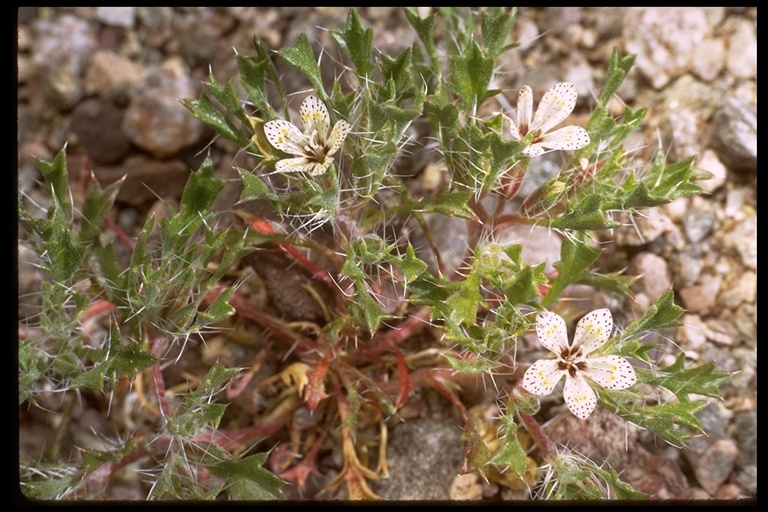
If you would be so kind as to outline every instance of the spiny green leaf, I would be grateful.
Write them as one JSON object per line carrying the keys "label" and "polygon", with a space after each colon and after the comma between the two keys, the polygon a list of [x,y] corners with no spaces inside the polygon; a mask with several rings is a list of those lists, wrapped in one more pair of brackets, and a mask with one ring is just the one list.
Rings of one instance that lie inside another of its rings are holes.
{"label": "spiny green leaf", "polygon": [[123,180],[118,180],[103,189],[101,187],[94,177],[91,178],[82,207],[83,223],[82,227],[81,238],[86,241],[93,241],[101,231],[101,225],[104,220],[111,210],[118,193]]}
{"label": "spiny green leaf", "polygon": [[236,368],[227,368],[219,364],[216,364],[211,367],[206,375],[202,380],[197,389],[191,393],[190,397],[207,397],[219,387],[240,373],[240,370]]}
{"label": "spiny green leaf", "polygon": [[558,271],[558,275],[552,283],[549,291],[542,301],[542,307],[547,308],[556,300],[567,286],[576,282],[582,279],[588,275],[588,267],[593,264],[601,253],[600,249],[589,245],[585,243],[583,235],[579,234],[574,237],[567,237],[563,240],[561,248],[561,260],[553,265]]}
{"label": "spiny green leaf", "polygon": [[298,70],[310,81],[321,101],[325,102],[327,98],[322,82],[322,77],[311,45],[306,35],[302,33],[299,37],[294,47],[287,47],[280,50],[279,53],[286,61]]}
{"label": "spiny green leaf", "polygon": [[637,490],[633,487],[620,479],[618,473],[612,468],[606,471],[596,467],[592,470],[599,475],[609,484],[616,494],[617,499],[622,500],[647,500],[651,498],[648,495]]}
{"label": "spiny green leaf", "polygon": [[406,281],[411,282],[418,278],[427,268],[427,264],[417,257],[416,256],[412,245],[408,244],[405,255],[399,256],[394,256],[386,260],[391,263],[399,269],[403,274]]}
{"label": "spiny green leaf", "polygon": [[454,104],[446,83],[441,80],[438,84],[434,93],[427,97],[424,110],[430,122],[433,131],[441,135],[442,140],[446,141],[452,139],[459,117],[459,111]]}
{"label": "spiny green leaf", "polygon": [[368,76],[372,68],[371,58],[371,54],[373,42],[373,30],[369,28],[364,29],[356,9],[349,9],[344,30],[334,29],[331,30],[331,35],[339,46],[350,59],[354,65],[358,75],[364,77]]}
{"label": "spiny green leaf", "polygon": [[629,325],[622,335],[622,338],[628,338],[645,331],[681,326],[679,319],[684,312],[684,309],[674,303],[674,293],[670,289],[655,301],[642,317]]}
{"label": "spiny green leaf", "polygon": [[500,7],[495,7],[481,13],[481,31],[484,48],[489,56],[495,58],[505,49],[504,43],[507,37],[510,33],[515,22],[517,10],[516,8],[509,9]]}
{"label": "spiny green leaf", "polygon": [[214,170],[213,162],[210,157],[206,157],[198,171],[191,174],[183,192],[180,204],[180,215],[187,218],[194,217],[207,213],[219,193],[225,187],[225,182],[216,178]]}
{"label": "spiny green leaf", "polygon": [[431,198],[415,203],[408,203],[404,208],[425,213],[438,213],[442,215],[467,219],[472,220],[476,219],[475,212],[467,205],[472,197],[472,192],[449,192],[445,189]]}
{"label": "spiny green leaf", "polygon": [[241,102],[237,97],[231,84],[229,83],[222,87],[218,82],[212,72],[204,85],[207,91],[211,93],[216,100],[230,112],[236,116],[245,126],[250,126],[248,119],[242,107]]}
{"label": "spiny green leaf", "polygon": [[495,465],[502,468],[506,467],[522,477],[527,469],[527,458],[526,453],[519,440],[516,429],[511,429],[506,432],[503,443],[497,449],[493,455],[491,462]]}
{"label": "spiny green leaf", "polygon": [[464,105],[473,109],[480,105],[484,101],[500,91],[487,89],[493,74],[494,58],[484,56],[482,49],[472,39],[465,50],[458,56],[454,57],[451,63],[451,68],[455,81],[454,90],[461,99]]}
{"label": "spiny green leaf", "polygon": [[575,230],[597,230],[617,228],[621,225],[619,222],[607,220],[604,213],[605,208],[603,204],[603,199],[597,195],[590,195],[575,203],[569,203],[566,209],[566,212],[548,221],[548,226],[553,228]]}
{"label": "spiny green leaf", "polygon": [[246,91],[255,105],[268,121],[278,116],[271,106],[266,92],[265,79],[266,77],[276,89],[281,100],[285,103],[285,94],[281,85],[281,79],[271,59],[270,52],[258,36],[254,36],[252,42],[257,54],[253,57],[245,57],[238,55],[237,60],[241,76],[240,81]]}
{"label": "spiny green leaf", "polygon": [[211,128],[218,134],[223,137],[233,141],[244,147],[248,144],[248,139],[232,122],[228,117],[215,107],[204,92],[199,99],[184,99],[178,100],[198,119]]}
{"label": "spiny green leaf", "polygon": [[356,314],[362,314],[369,332],[374,333],[380,325],[381,321],[391,316],[381,306],[369,293],[363,283],[362,287],[358,286],[352,303],[350,306],[350,312]]}
{"label": "spiny green leaf", "polygon": [[468,438],[466,457],[466,463],[468,471],[475,471],[483,475],[485,467],[491,458],[491,454],[486,444],[473,425],[466,425],[465,434]]}
{"label": "spiny green leaf", "polygon": [[431,14],[424,18],[421,18],[416,7],[404,8],[405,16],[416,32],[424,47],[429,63],[428,67],[429,71],[421,74],[426,80],[430,91],[434,78],[440,74],[440,66],[434,39],[433,34],[435,23],[435,15]]}
{"label": "spiny green leaf", "polygon": [[476,273],[470,273],[464,280],[457,283],[459,289],[445,301],[447,306],[450,310],[450,317],[452,321],[458,324],[463,324],[472,325],[476,322],[477,308],[486,304],[480,292],[480,276]]}
{"label": "spiny green leaf", "polygon": [[[33,499],[49,501],[61,499],[74,483],[72,477],[65,476],[61,478],[52,478],[36,480],[27,482],[21,482],[21,489],[25,496]],[[64,470],[56,473],[66,475],[68,471]]]}
{"label": "spiny green leaf", "polygon": [[604,89],[599,100],[599,104],[603,107],[607,105],[609,101],[621,84],[630,70],[634,63],[635,55],[628,55],[622,56],[621,52],[616,48],[614,48],[609,62],[609,66],[606,75],[606,81]]}
{"label": "spiny green leaf", "polygon": [[525,304],[534,305],[539,295],[538,285],[546,283],[546,277],[544,273],[545,264],[541,264],[535,267],[526,266],[517,272],[509,279],[503,283],[502,290],[506,296],[506,300],[514,304]]}
{"label": "spiny green leaf", "polygon": [[235,311],[233,306],[231,306],[229,302],[234,291],[234,288],[228,288],[218,296],[216,300],[204,311],[199,313],[193,329],[201,329],[204,327],[223,320],[233,315]]}
{"label": "spiny green leaf", "polygon": [[715,364],[711,362],[685,369],[684,367],[685,355],[680,354],[673,365],[659,369],[654,373],[648,370],[638,369],[638,373],[647,373],[643,381],[666,388],[674,393],[682,403],[689,401],[688,394],[695,394],[713,397],[720,397],[720,387],[728,378],[729,374],[717,370]]}
{"label": "spiny green leaf", "polygon": [[472,356],[459,359],[446,354],[444,358],[455,372],[467,375],[477,375],[489,371],[492,367],[490,360],[479,356]]}
{"label": "spiny green leaf", "polygon": [[53,193],[66,214],[68,214],[71,206],[69,194],[69,180],[66,159],[66,146],[59,151],[51,162],[41,160],[37,160],[37,166],[44,178],[51,188]]}
{"label": "spiny green leaf", "polygon": [[636,277],[633,276],[621,275],[617,273],[604,274],[591,273],[580,280],[579,283],[588,285],[613,291],[626,297],[632,297],[633,295],[630,286],[636,281]]}
{"label": "spiny green leaf", "polygon": [[48,241],[47,248],[50,265],[48,269],[53,279],[57,282],[62,284],[71,283],[80,269],[87,253],[86,247],[79,242],[72,234],[68,222],[60,215],[56,215],[52,224],[52,228],[51,235]]}
{"label": "spiny green leaf", "polygon": [[397,95],[403,95],[412,85],[410,72],[412,61],[412,48],[409,47],[394,58],[390,57],[386,54],[382,54],[377,61],[380,72],[385,80],[391,80],[395,86]]}
{"label": "spiny green leaf", "polygon": [[130,377],[132,377],[142,370],[149,367],[158,362],[158,358],[144,349],[137,343],[130,343],[116,352],[113,357],[110,357],[110,368]]}

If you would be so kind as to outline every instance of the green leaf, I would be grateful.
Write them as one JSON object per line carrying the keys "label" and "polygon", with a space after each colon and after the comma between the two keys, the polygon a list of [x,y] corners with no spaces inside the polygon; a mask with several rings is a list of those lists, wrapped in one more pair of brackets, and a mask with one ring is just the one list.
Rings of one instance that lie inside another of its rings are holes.
{"label": "green leaf", "polygon": [[253,46],[256,51],[256,56],[250,57],[236,56],[240,73],[240,81],[253,103],[268,120],[273,119],[278,116],[271,106],[266,91],[265,78],[269,79],[270,83],[276,88],[279,96],[284,104],[286,99],[281,83],[280,77],[271,59],[270,52],[258,36],[253,36]]}
{"label": "green leaf", "polygon": [[442,306],[450,295],[445,283],[438,282],[436,278],[429,273],[423,273],[419,278],[410,284],[409,289],[411,294],[410,299],[411,303],[417,305],[428,305],[434,307]]}
{"label": "green leaf", "polygon": [[461,99],[464,105],[473,109],[477,107],[486,99],[497,94],[498,90],[488,90],[488,86],[493,75],[494,59],[484,55],[482,50],[475,41],[471,40],[467,48],[458,56],[454,57],[451,63],[451,68],[455,81],[454,90]]}
{"label": "green leaf", "polygon": [[370,333],[375,333],[382,320],[391,317],[381,306],[369,293],[364,283],[362,283],[362,287],[358,285],[353,301],[350,305],[350,312],[358,315],[362,314],[366,325]]}
{"label": "green leaf", "polygon": [[234,291],[234,288],[228,288],[221,293],[213,303],[204,312],[200,312],[193,328],[196,330],[223,320],[233,315],[235,311],[233,306],[229,302]]}
{"label": "green leaf", "polygon": [[398,268],[403,274],[406,281],[410,282],[416,280],[427,268],[427,264],[416,256],[412,245],[408,244],[405,255],[389,258],[387,260]]}
{"label": "green leaf", "polygon": [[621,275],[617,273],[603,274],[591,273],[579,281],[579,284],[584,284],[613,291],[626,297],[632,297],[633,293],[629,287],[636,281],[636,277]]}
{"label": "green leaf", "polygon": [[575,230],[597,230],[617,228],[621,225],[618,221],[608,221],[605,216],[604,212],[607,208],[603,205],[603,199],[597,195],[590,195],[577,202],[573,203],[568,203],[565,213],[548,221],[548,226],[553,228]]}
{"label": "green leaf", "polygon": [[[706,406],[706,402],[689,402],[685,403],[669,403],[643,407],[638,410],[622,410],[617,413],[624,419],[650,431],[675,446],[682,447],[687,439],[691,437],[692,433],[703,433],[703,427],[694,414]],[[677,426],[686,427],[691,430],[681,429]]]}
{"label": "green leaf", "polygon": [[52,197],[55,196],[64,211],[68,214],[71,206],[69,194],[69,180],[66,159],[66,146],[58,152],[53,161],[49,162],[42,160],[37,160],[37,166],[46,181],[52,189]]}
{"label": "green leaf", "polygon": [[701,193],[702,189],[691,181],[694,169],[694,158],[690,157],[679,162],[667,164],[663,153],[659,152],[654,159],[651,169],[643,176],[642,183],[648,186],[647,196],[652,200],[647,204],[642,204],[638,206],[655,206],[659,204],[666,204],[679,197],[693,195]]}
{"label": "green leaf", "polygon": [[64,218],[62,210],[57,205],[58,201],[56,199],[54,205],[55,213],[51,225],[52,229],[47,244],[47,248],[50,265],[48,269],[54,281],[65,285],[72,282],[81,267],[87,253],[86,247],[80,244],[70,231],[71,226],[68,220]]}
{"label": "green leaf", "polygon": [[507,422],[507,431],[505,435],[504,440],[493,455],[491,462],[495,465],[504,468],[505,466],[520,476],[524,475],[527,469],[527,458],[525,450],[520,443],[517,433],[517,428],[513,422]]}
{"label": "green leaf", "polygon": [[131,378],[140,371],[153,365],[158,362],[158,358],[141,347],[140,344],[133,342],[119,349],[109,361],[109,367],[114,370]]}
{"label": "green leaf", "polygon": [[[81,454],[83,458],[83,470],[87,473],[91,473],[105,464],[111,462],[118,462],[124,455],[124,450],[110,452],[104,451],[86,449],[82,449]],[[129,446],[133,443],[129,443],[125,446]]]}
{"label": "green leaf", "polygon": [[486,52],[490,57],[495,58],[503,51],[506,38],[510,34],[515,22],[517,12],[517,8],[508,9],[499,7],[495,7],[487,11],[481,12],[481,31],[483,43]]}
{"label": "green leaf", "polygon": [[446,83],[441,80],[433,94],[427,97],[424,109],[425,113],[430,121],[433,132],[440,134],[444,141],[452,139],[455,131],[459,116],[459,110],[456,106]]}
{"label": "green leaf", "polygon": [[247,146],[249,142],[248,138],[233,124],[228,117],[215,107],[204,92],[198,100],[190,99],[183,99],[179,100],[195,117],[211,128],[219,135],[225,138],[233,141],[243,147]]}
{"label": "green leaf", "polygon": [[226,408],[225,404],[216,403],[212,401],[212,397],[219,387],[235,376],[239,374],[240,370],[236,368],[226,368],[218,364],[214,364],[195,390],[180,396],[181,402],[168,419],[168,429],[174,435],[185,437],[192,436],[208,425],[217,428]]}
{"label": "green leaf", "polygon": [[371,55],[373,42],[373,30],[369,28],[364,29],[356,9],[349,9],[344,30],[334,29],[331,30],[331,35],[339,46],[349,58],[355,67],[358,75],[362,77],[367,77],[372,69]]}
{"label": "green leaf", "polygon": [[240,101],[237,97],[231,84],[227,83],[223,88],[219,83],[211,72],[207,81],[204,85],[207,91],[230,112],[234,114],[245,126],[251,126],[243,109]]}
{"label": "green leaf", "polygon": [[427,76],[428,90],[432,90],[429,86],[435,77],[439,76],[440,72],[440,66],[433,34],[435,23],[435,15],[431,14],[424,18],[421,18],[416,7],[404,8],[404,13],[408,21],[416,32],[423,45],[429,61],[429,75]]}
{"label": "green leaf", "polygon": [[641,381],[666,388],[673,392],[681,402],[689,402],[688,394],[697,394],[716,398],[720,396],[720,386],[729,378],[729,374],[717,370],[714,361],[686,369],[684,368],[685,354],[680,354],[674,364],[667,367],[659,369],[655,372],[638,368],[638,375],[643,374]]}
{"label": "green leaf", "polygon": [[544,273],[545,264],[541,264],[535,267],[526,266],[512,276],[512,278],[504,282],[501,288],[505,295],[507,301],[513,304],[525,304],[534,305],[538,297],[538,285],[546,283],[546,277]]}
{"label": "green leaf", "polygon": [[378,66],[384,80],[391,80],[394,84],[398,95],[402,95],[411,85],[411,75],[410,73],[412,61],[412,48],[409,47],[394,58],[382,53],[378,60]]}
{"label": "green leaf", "polygon": [[629,325],[622,335],[622,338],[628,338],[645,331],[681,326],[679,319],[684,312],[684,309],[674,303],[674,292],[669,290],[655,301],[642,317]]}
{"label": "green leaf", "polygon": [[557,299],[566,287],[588,276],[588,267],[596,261],[601,252],[599,248],[590,246],[585,242],[583,234],[574,234],[574,236],[563,238],[561,249],[561,260],[553,265],[558,271],[558,275],[551,284],[550,290],[541,302],[542,307],[547,308]]}
{"label": "green leaf", "polygon": [[622,56],[621,52],[616,48],[614,48],[611,56],[607,73],[605,86],[598,103],[605,108],[611,98],[619,87],[634,64],[635,56],[631,55]]}
{"label": "green leaf", "polygon": [[485,442],[476,430],[474,424],[470,424],[466,426],[464,433],[468,439],[467,443],[466,460],[465,462],[468,470],[483,473],[484,468],[491,458],[491,454],[489,449]]}
{"label": "green leaf", "polygon": [[266,454],[257,454],[238,460],[227,460],[215,465],[209,465],[208,469],[226,480],[225,486],[232,500],[239,501],[283,500],[284,496],[281,489],[282,481],[272,473],[262,467],[266,460]]}
{"label": "green leaf", "polygon": [[194,230],[184,226],[191,221],[201,222],[200,217],[207,214],[214,201],[225,185],[225,181],[217,179],[214,172],[213,162],[210,157],[206,157],[198,171],[191,173],[183,192],[180,204],[179,214],[173,219],[172,226],[178,229],[179,233],[183,232],[190,233]]}
{"label": "green leaf", "polygon": [[227,368],[219,364],[216,364],[211,367],[206,375],[202,380],[197,389],[191,393],[190,397],[207,397],[212,393],[220,386],[239,374],[240,370],[236,368]]}
{"label": "green leaf", "polygon": [[116,181],[103,190],[94,177],[91,178],[82,207],[83,222],[81,234],[81,238],[86,241],[92,241],[101,233],[101,225],[104,220],[111,210],[123,181],[122,179]]}
{"label": "green leaf", "polygon": [[606,471],[594,466],[592,470],[603,478],[611,487],[614,491],[618,500],[646,500],[650,499],[650,496],[637,490],[633,487],[620,479],[617,472],[612,468]]}
{"label": "green leaf", "polygon": [[306,35],[302,33],[299,37],[294,47],[287,47],[280,50],[279,53],[286,61],[297,69],[308,79],[319,96],[321,101],[327,101],[327,97],[322,82],[322,77],[311,45]]}
{"label": "green leaf", "polygon": [[476,375],[487,372],[492,368],[491,362],[486,358],[475,356],[458,359],[446,354],[444,358],[455,372],[466,375]]}
{"label": "green leaf", "polygon": [[[61,499],[69,490],[74,483],[71,477],[58,478],[52,477],[44,480],[36,480],[28,482],[21,482],[21,489],[25,496],[33,499],[49,501]],[[67,474],[67,469],[62,468],[63,470],[55,474]]]}
{"label": "green leaf", "polygon": [[462,218],[472,220],[476,220],[475,212],[467,205],[472,197],[472,192],[450,192],[446,189],[444,189],[434,196],[423,201],[412,203],[407,203],[401,209],[416,211],[426,213],[438,213],[445,216]]}
{"label": "green leaf", "polygon": [[123,347],[119,347],[120,333],[115,330],[111,333],[113,350],[109,355],[109,358],[101,362],[91,369],[80,374],[72,380],[73,388],[84,388],[102,391],[105,379],[113,380],[118,372],[132,379],[138,372],[158,362],[158,358],[145,350],[137,343],[131,343]]}
{"label": "green leaf", "polygon": [[474,272],[467,275],[465,279],[456,283],[458,290],[446,300],[446,305],[450,310],[450,320],[458,324],[474,325],[476,321],[477,309],[486,304],[480,292],[480,278],[479,274]]}

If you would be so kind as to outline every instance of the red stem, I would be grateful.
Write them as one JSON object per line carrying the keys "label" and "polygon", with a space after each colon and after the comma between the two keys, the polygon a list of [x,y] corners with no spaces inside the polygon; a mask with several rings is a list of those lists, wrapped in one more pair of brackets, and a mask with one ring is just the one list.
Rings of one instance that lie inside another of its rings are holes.
{"label": "red stem", "polygon": [[543,451],[545,458],[556,453],[556,445],[551,441],[538,422],[532,415],[520,414],[519,415],[529,433],[532,435],[536,442]]}
{"label": "red stem", "polygon": [[[172,412],[170,405],[166,399],[166,389],[159,362],[150,367],[150,373],[152,378],[153,386],[155,390],[160,410],[164,418],[168,418]],[[166,343],[162,343],[165,339],[161,341],[155,338],[149,338],[149,352],[156,356],[159,356],[165,347]]]}

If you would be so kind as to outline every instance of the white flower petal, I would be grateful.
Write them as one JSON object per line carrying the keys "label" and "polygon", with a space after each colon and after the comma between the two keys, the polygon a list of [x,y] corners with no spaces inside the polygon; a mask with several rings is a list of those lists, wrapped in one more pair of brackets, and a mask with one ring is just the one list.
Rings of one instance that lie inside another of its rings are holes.
{"label": "white flower petal", "polygon": [[517,127],[523,127],[526,135],[530,130],[532,121],[533,101],[532,88],[526,85],[521,88],[519,92],[517,107]]}
{"label": "white flower petal", "polygon": [[537,143],[538,144],[533,144],[523,149],[521,153],[526,156],[531,157],[538,156],[547,152],[542,145]]}
{"label": "white flower petal", "polygon": [[606,356],[598,358],[589,358],[585,362],[588,366],[584,373],[592,380],[599,385],[605,388],[617,390],[621,390],[626,389],[635,384],[637,380],[636,374],[632,365],[625,358],[618,356]]}
{"label": "white flower petal", "polygon": [[345,139],[353,127],[347,122],[343,120],[339,120],[334,126],[329,141],[330,146],[327,152],[328,156],[335,154],[341,147]]}
{"label": "white flower petal", "polygon": [[546,91],[540,102],[530,127],[531,130],[540,130],[542,134],[548,132],[550,129],[564,121],[571,114],[576,104],[577,94],[574,84],[567,82],[562,82],[555,85]]}
{"label": "white flower petal", "polygon": [[601,347],[607,342],[611,335],[613,324],[611,313],[608,309],[602,308],[591,312],[585,315],[578,323],[575,331],[573,347],[582,347],[581,355],[585,355],[591,353]]}
{"label": "white flower petal", "polygon": [[588,133],[584,128],[577,126],[567,126],[547,134],[543,136],[541,141],[536,144],[552,150],[576,150],[584,147],[591,141]]}
{"label": "white flower petal", "polygon": [[549,359],[541,359],[532,364],[525,373],[523,379],[522,387],[529,392],[538,395],[543,395],[550,394],[566,372],[563,370],[559,369],[558,361]]}
{"label": "white flower petal", "polygon": [[537,324],[536,329],[539,341],[546,348],[559,356],[562,352],[568,348],[567,330],[565,320],[555,313],[547,311],[542,311],[537,316],[536,320]]}
{"label": "white flower petal", "polygon": [[302,103],[299,109],[299,113],[306,133],[309,134],[316,130],[321,144],[325,144],[327,140],[330,127],[330,118],[326,107],[316,96],[308,96]]}
{"label": "white flower petal", "polygon": [[572,413],[581,419],[586,419],[592,412],[595,408],[597,403],[597,398],[594,392],[578,371],[574,377],[566,376],[566,382],[563,394],[565,402]]}
{"label": "white flower petal", "polygon": [[311,172],[315,166],[315,162],[309,162],[306,157],[297,157],[295,158],[290,158],[281,160],[275,163],[275,170],[282,173],[297,172]]}
{"label": "white flower petal", "polygon": [[325,173],[329,167],[333,160],[330,156],[326,156],[323,162],[314,162],[314,168],[310,172],[311,175],[314,176],[320,175]]}
{"label": "white flower petal", "polygon": [[289,122],[284,120],[273,120],[264,124],[264,129],[265,135],[272,146],[279,150],[292,154],[304,154],[305,136],[296,126]]}

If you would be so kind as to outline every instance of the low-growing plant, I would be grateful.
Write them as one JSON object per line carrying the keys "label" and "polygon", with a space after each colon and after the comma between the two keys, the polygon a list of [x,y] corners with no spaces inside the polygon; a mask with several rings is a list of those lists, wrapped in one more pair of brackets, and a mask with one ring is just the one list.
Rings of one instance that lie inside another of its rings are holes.
{"label": "low-growing plant", "polygon": [[[302,488],[318,469],[319,455],[334,440],[342,445],[343,465],[324,489],[352,499],[377,497],[369,482],[386,474],[387,427],[417,389],[433,389],[448,399],[463,420],[467,445],[464,469],[504,483],[523,482],[540,498],[643,498],[606,465],[578,456],[548,440],[537,395],[551,394],[561,379],[566,407],[586,422],[597,405],[677,447],[704,429],[695,415],[705,404],[691,395],[717,396],[726,376],[709,363],[691,367],[682,354],[672,366],[660,367],[649,354],[656,344],[645,339],[648,332],[678,325],[682,311],[669,290],[633,323],[615,330],[611,311],[602,307],[581,318],[571,339],[566,330],[575,312],[563,299],[572,284],[586,285],[620,297],[631,297],[632,276],[595,270],[601,252],[591,233],[619,228],[618,214],[641,212],[699,192],[692,158],[670,163],[661,151],[647,163],[623,148],[627,137],[639,128],[647,111],[628,107],[616,118],[606,108],[633,64],[634,56],[613,52],[602,89],[584,126],[559,127],[575,109],[577,98],[573,83],[557,83],[536,102],[531,87],[520,88],[515,114],[493,107],[500,55],[517,47],[508,41],[516,10],[440,8],[425,16],[410,7],[404,11],[419,40],[396,56],[374,51],[372,31],[352,8],[343,27],[329,31],[343,58],[343,72],[329,85],[323,75],[321,58],[306,35],[274,53],[257,37],[253,55],[236,55],[243,98],[232,83],[221,85],[211,73],[199,98],[182,100],[194,116],[255,158],[255,168],[236,168],[242,191],[233,216],[212,206],[227,182],[217,177],[210,157],[189,179],[177,209],[169,205],[162,221],[149,217],[134,241],[107,220],[121,183],[103,187],[90,177],[70,188],[64,149],[50,162],[38,162],[50,204],[34,206],[20,197],[19,216],[23,244],[38,254],[43,281],[39,317],[20,320],[19,404],[31,408],[55,394],[101,393],[116,405],[132,401],[145,418],[101,450],[84,449],[68,460],[53,447],[38,460],[21,460],[22,490],[33,499],[98,498],[118,471],[133,464],[150,484],[149,499],[214,499],[225,493],[231,499],[281,499],[285,481]],[[256,307],[237,291],[241,283],[233,271],[274,252],[311,278],[304,288],[322,310],[321,319],[292,321]],[[259,354],[252,366],[231,368],[216,364],[181,389],[167,390],[163,372],[189,355],[190,346],[229,326],[233,317],[269,330],[272,337],[252,342]],[[563,237],[560,257],[552,272],[523,258],[524,243],[498,242],[496,233],[515,225],[543,227]],[[480,380],[494,383],[500,411],[491,428],[460,400],[462,385]],[[432,221],[442,215],[465,222],[467,255],[458,266],[447,263]],[[561,151],[564,163],[554,176],[520,198],[531,161],[550,151]],[[438,187],[420,187],[408,157],[412,151],[426,156],[441,171]],[[247,391],[260,405],[247,425],[225,420],[228,404]],[[275,61],[280,59],[306,79],[308,90],[286,91]],[[269,204],[279,222],[248,213],[244,206],[255,201]],[[545,351],[533,351],[521,338],[533,329]],[[285,429],[290,439],[277,444],[258,444]],[[267,361],[275,371],[257,381],[253,378]],[[442,333],[438,343],[422,334],[428,326]],[[313,421],[293,421],[307,408]],[[425,242],[419,246],[408,234],[418,232]],[[415,140],[417,126],[430,135]],[[298,102],[298,123],[290,113]],[[265,452],[247,454],[256,445]]]}

